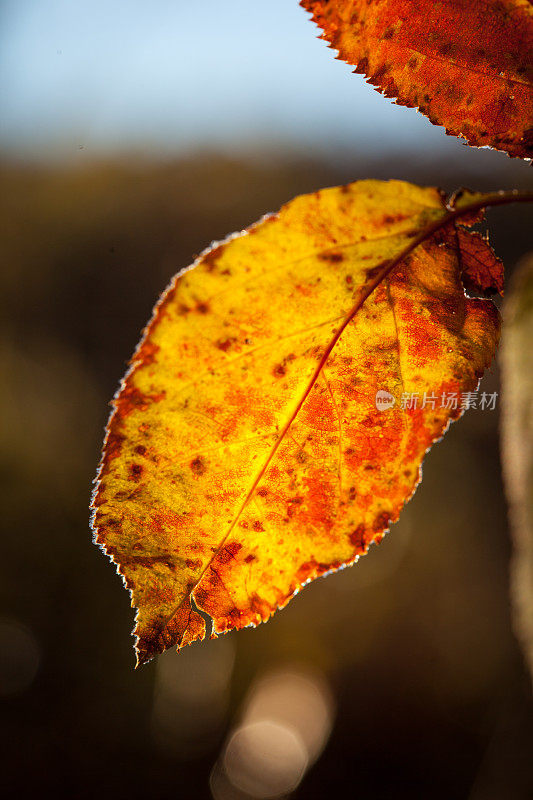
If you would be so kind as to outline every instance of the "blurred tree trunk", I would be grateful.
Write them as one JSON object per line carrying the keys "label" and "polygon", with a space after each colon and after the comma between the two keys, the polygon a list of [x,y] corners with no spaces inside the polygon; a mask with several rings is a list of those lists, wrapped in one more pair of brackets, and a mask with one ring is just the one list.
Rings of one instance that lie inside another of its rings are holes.
{"label": "blurred tree trunk", "polygon": [[509,295],[504,305],[504,331],[501,351],[502,385],[502,459],[505,487],[508,500],[514,550],[511,565],[511,582],[510,587],[513,610],[513,621],[515,632],[522,646],[533,678],[533,395],[533,255],[529,255],[522,263],[512,279]]}

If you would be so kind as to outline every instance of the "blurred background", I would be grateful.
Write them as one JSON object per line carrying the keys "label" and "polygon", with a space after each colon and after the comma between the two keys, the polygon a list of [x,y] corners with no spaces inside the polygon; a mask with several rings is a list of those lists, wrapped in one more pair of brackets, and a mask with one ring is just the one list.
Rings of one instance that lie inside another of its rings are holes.
{"label": "blurred background", "polygon": [[[510,543],[498,443],[499,411],[469,411],[427,457],[422,485],[387,538],[355,567],[313,583],[266,625],[168,654],[134,672],[129,599],[111,565],[90,542],[88,504],[111,398],[156,299],[173,274],[212,241],[244,227],[299,193],[362,178],[399,178],[452,190],[464,184],[476,189],[533,188],[530,166],[494,152],[470,150],[416,113],[387,102],[329,51],[296,1],[105,0],[2,0],[0,7],[0,223],[2,230],[0,392],[3,547],[0,620],[1,784],[10,796],[52,790],[60,798],[308,798],[522,800],[533,797],[533,706],[530,680],[513,633],[508,594]],[[531,210],[519,206],[488,212],[492,242],[510,274],[531,248]],[[500,391],[497,364],[482,382],[486,391]]]}

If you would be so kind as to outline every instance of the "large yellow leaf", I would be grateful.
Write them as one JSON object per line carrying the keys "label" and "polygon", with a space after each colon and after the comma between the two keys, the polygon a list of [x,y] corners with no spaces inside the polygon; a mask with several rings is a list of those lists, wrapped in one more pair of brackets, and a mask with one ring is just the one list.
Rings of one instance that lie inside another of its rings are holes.
{"label": "large yellow leaf", "polygon": [[533,4],[529,0],[340,0],[301,0],[301,5],[312,13],[314,21],[324,30],[322,36],[339,53],[339,57],[356,67],[355,71],[366,75],[369,83],[399,104],[417,108],[435,124],[445,126],[448,133],[465,138],[470,145],[492,147],[526,159],[533,157]]}
{"label": "large yellow leaf", "polygon": [[[190,269],[177,276],[159,302],[114,402],[93,502],[96,540],[117,564],[137,610],[137,656],[141,663],[172,645],[182,646],[206,635],[203,611],[212,617],[214,634],[260,622],[284,605],[308,580],[352,562],[382,537],[416,487],[425,451],[461,413],[461,393],[474,390],[482,372],[492,359],[499,333],[499,317],[492,302],[465,296],[460,274],[484,291],[501,285],[501,265],[480,237],[469,250],[469,233],[456,225],[462,218],[472,222],[484,196],[464,194],[454,200],[456,211],[449,211],[439,190],[398,182],[363,181],[299,197],[248,230],[205,252]],[[401,395],[416,393],[418,407],[402,408]],[[396,404],[377,404],[377,392],[389,392]]]}

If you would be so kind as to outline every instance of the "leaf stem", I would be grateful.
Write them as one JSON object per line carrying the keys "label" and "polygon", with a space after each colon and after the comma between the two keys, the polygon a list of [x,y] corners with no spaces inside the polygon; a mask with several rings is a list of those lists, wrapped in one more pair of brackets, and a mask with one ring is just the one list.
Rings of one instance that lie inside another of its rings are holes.
{"label": "leaf stem", "polygon": [[[501,190],[494,193],[490,193],[482,195],[482,199],[471,204],[466,212],[467,207],[465,205],[465,213],[481,210],[488,207],[510,204],[516,202],[533,202],[533,191],[506,190]],[[459,195],[459,191],[451,195],[445,206],[451,211],[459,211],[463,209],[456,209],[454,204]]]}
{"label": "leaf stem", "polygon": [[403,251],[390,261],[383,263],[382,267],[361,291],[355,304],[344,322],[339,334],[341,333],[363,303],[385,277],[420,244],[428,239],[436,232],[455,220],[490,207],[505,205],[517,202],[533,202],[533,192],[526,191],[510,190],[484,195],[478,200],[456,209],[453,205],[457,198],[457,194],[452,195],[446,202],[446,207],[450,213],[429,225],[416,236]]}

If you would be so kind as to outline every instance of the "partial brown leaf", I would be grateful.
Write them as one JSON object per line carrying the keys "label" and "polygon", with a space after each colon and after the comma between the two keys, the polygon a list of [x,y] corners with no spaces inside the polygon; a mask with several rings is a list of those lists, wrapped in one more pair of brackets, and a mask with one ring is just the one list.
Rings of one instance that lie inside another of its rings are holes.
{"label": "partial brown leaf", "polygon": [[468,231],[462,225],[458,225],[452,229],[444,229],[440,234],[440,241],[446,242],[449,247],[457,246],[460,257],[462,270],[461,278],[466,291],[470,294],[488,297],[495,294],[504,295],[504,274],[502,262],[496,255],[488,242],[487,238],[478,232]]}

